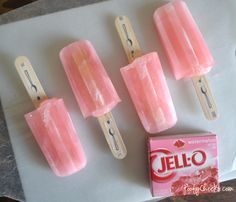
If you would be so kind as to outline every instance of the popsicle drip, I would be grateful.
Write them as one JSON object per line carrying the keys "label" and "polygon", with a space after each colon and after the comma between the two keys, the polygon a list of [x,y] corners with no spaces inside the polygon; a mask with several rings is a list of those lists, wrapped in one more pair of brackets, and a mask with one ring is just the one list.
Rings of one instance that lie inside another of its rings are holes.
{"label": "popsicle drip", "polygon": [[[96,83],[94,78],[93,77],[90,69],[92,68],[90,64],[83,58],[87,58],[85,56],[86,53],[82,50],[77,48],[76,53],[74,52],[72,52],[72,57],[74,60],[75,64],[76,64],[80,74],[87,89],[94,103],[96,108],[98,108],[105,105],[105,102],[103,96]],[[79,57],[82,55],[84,57]]]}

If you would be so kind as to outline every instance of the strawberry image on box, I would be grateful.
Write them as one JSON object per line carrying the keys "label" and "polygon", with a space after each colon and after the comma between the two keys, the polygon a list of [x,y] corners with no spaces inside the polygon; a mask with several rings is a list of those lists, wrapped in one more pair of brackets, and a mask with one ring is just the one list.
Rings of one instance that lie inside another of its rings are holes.
{"label": "strawberry image on box", "polygon": [[218,161],[217,138],[215,134],[209,133],[205,133],[201,134],[191,134],[156,137],[149,137],[148,141],[150,182],[152,195],[156,197],[166,196],[197,195],[205,193],[214,193],[219,191],[218,170]]}

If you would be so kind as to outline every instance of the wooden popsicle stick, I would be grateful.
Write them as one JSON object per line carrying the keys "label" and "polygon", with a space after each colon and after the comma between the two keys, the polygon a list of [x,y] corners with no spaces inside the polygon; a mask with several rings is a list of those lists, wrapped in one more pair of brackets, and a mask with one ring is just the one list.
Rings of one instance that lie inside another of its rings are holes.
{"label": "wooden popsicle stick", "polygon": [[31,99],[35,107],[35,108],[39,107],[40,103],[47,99],[47,97],[33,68],[28,58],[24,56],[20,56],[16,58],[15,62],[15,66],[20,77]]}
{"label": "wooden popsicle stick", "polygon": [[203,111],[205,116],[208,120],[214,120],[218,118],[219,116],[217,108],[208,82],[205,76],[200,76],[192,78],[192,81],[197,95]]}
{"label": "wooden popsicle stick", "polygon": [[115,121],[111,112],[108,113],[98,118],[99,123],[102,129],[107,142],[114,157],[118,159],[123,159],[127,155],[127,151],[121,135]]}
{"label": "wooden popsicle stick", "polygon": [[116,28],[118,32],[120,38],[124,49],[126,53],[129,63],[130,63],[136,58],[141,56],[142,54],[140,46],[133,30],[129,19],[125,16],[118,16],[115,21]]}

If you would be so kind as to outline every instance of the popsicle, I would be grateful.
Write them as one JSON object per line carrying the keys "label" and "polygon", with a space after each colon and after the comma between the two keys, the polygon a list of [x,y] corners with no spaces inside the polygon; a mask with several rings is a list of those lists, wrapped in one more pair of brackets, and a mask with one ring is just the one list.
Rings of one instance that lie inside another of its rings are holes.
{"label": "popsicle", "polygon": [[60,53],[60,58],[72,89],[84,118],[91,116],[98,118],[98,120],[102,129],[108,144],[113,155],[118,159],[122,159],[126,156],[127,152],[124,142],[113,117],[111,111],[120,101],[120,99],[100,59],[91,43],[87,40],[83,40],[72,43],[62,49]]}
{"label": "popsicle", "polygon": [[16,58],[15,63],[16,68],[25,87],[32,100],[33,103],[36,108],[37,109],[25,115],[25,119],[33,134],[40,148],[54,173],[58,176],[67,176],[72,174],[80,170],[85,167],[86,163],[86,159],[85,154],[71,119],[67,109],[62,99],[54,98],[48,99],[37,77],[29,60],[25,56],[21,56]]}
{"label": "popsicle", "polygon": [[205,115],[207,119],[212,120],[216,119],[218,116],[216,105],[213,97],[207,80],[204,75],[208,73],[212,68],[214,64],[214,60],[200,32],[198,27],[193,18],[185,2],[181,0],[174,0],[174,1],[163,6],[157,9],[154,14],[154,21],[159,35],[170,64],[174,75],[177,80],[187,78],[191,78],[193,83],[201,105]]}
{"label": "popsicle", "polygon": [[124,67],[120,70],[125,83],[130,95],[139,117],[143,126],[147,132],[152,134],[160,132],[168,129],[174,126],[177,122],[177,118],[175,110],[165,77],[162,68],[157,52],[153,52],[142,56],[140,47],[137,40],[134,32],[131,26],[129,19],[125,16],[118,16],[115,21],[116,27],[118,32],[125,51],[129,60],[130,64]]}

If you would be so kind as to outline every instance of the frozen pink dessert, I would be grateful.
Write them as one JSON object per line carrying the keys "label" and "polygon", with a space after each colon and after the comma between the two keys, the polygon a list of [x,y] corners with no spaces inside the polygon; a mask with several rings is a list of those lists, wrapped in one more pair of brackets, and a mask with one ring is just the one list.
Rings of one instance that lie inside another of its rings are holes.
{"label": "frozen pink dessert", "polygon": [[71,44],[62,49],[60,53],[60,58],[63,65],[74,94],[76,98],[81,110],[84,117],[86,118],[90,116],[98,117],[103,115],[109,112],[116,106],[120,99],[109,77],[106,72],[104,67],[93,46],[89,41],[85,40],[86,41],[78,41]]}
{"label": "frozen pink dessert", "polygon": [[204,75],[210,71],[214,64],[214,60],[200,32],[198,27],[193,18],[185,2],[181,0],[174,0],[174,1],[163,6],[157,9],[154,14],[154,21],[159,35],[165,50],[174,75],[177,80],[184,78],[191,78],[197,76]]}
{"label": "frozen pink dessert", "polygon": [[85,167],[86,163],[86,158],[82,147],[79,139],[77,135],[71,119],[62,99],[52,98],[53,99],[48,99],[42,102],[36,110],[25,115],[25,118],[36,140],[54,173],[59,176],[67,176],[72,174],[80,170]]}
{"label": "frozen pink dessert", "polygon": [[127,151],[121,135],[117,126],[115,120],[112,115],[111,110],[121,101],[106,71],[91,42],[85,40],[83,41],[78,41],[70,44],[61,50],[60,54],[60,58],[72,89],[84,118],[91,116],[96,117],[98,120],[105,137],[114,157],[118,159],[122,159],[126,157]]}
{"label": "frozen pink dessert", "polygon": [[149,164],[150,174],[150,182],[152,194],[153,196],[164,197],[175,195],[188,195],[192,194],[197,195],[204,193],[213,193],[219,191],[218,170],[218,160],[217,139],[216,135],[209,133],[204,134],[174,135],[170,136],[156,137],[150,137],[148,143]]}
{"label": "frozen pink dessert", "polygon": [[176,124],[177,120],[175,109],[172,100],[166,81],[160,62],[159,58],[156,52],[153,52],[137,58],[130,64],[125,67],[121,68],[121,72],[126,85],[140,119],[146,131],[150,133],[157,133],[165,130],[172,127]]}

